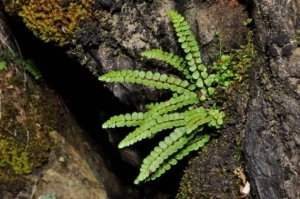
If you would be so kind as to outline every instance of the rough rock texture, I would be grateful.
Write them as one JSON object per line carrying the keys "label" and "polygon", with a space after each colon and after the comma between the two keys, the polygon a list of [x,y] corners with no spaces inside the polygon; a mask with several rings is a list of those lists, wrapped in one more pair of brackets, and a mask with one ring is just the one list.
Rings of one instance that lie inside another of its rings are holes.
{"label": "rough rock texture", "polygon": [[299,63],[300,53],[296,34],[299,28],[299,6],[298,1],[260,0],[259,1],[253,0],[253,15],[256,28],[256,41],[260,51],[268,56],[266,61],[262,64],[254,69],[252,78],[251,99],[247,116],[247,120],[245,138],[245,154],[247,169],[252,187],[252,193],[255,198],[300,198],[299,186],[299,174],[300,170],[299,163],[299,129],[300,108],[299,97]]}
{"label": "rough rock texture", "polygon": [[114,198],[123,198],[124,194],[120,185],[121,185],[117,178],[112,173],[107,170],[103,158],[93,151],[92,146],[86,141],[76,139],[72,140],[73,144],[68,143],[68,141],[57,132],[52,132],[52,135],[57,142],[57,150],[52,152],[50,155],[48,164],[43,167],[39,174],[40,178],[35,178],[37,179],[32,189],[33,198],[38,198],[43,195],[55,192],[57,198],[66,199],[93,198],[105,199]]}
{"label": "rough rock texture", "polygon": [[[103,73],[111,70],[115,70],[123,68],[138,69],[142,68],[142,61],[139,53],[144,50],[152,48],[161,48],[167,51],[175,51],[176,47],[175,34],[171,34],[169,19],[166,14],[167,9],[174,9],[174,2],[169,0],[157,1],[126,1],[119,10],[107,15],[107,20],[104,25],[90,29],[89,33],[87,29],[77,32],[78,43],[83,44],[83,47],[87,47],[93,61],[87,64],[91,71],[97,71]],[[132,104],[139,110],[143,110],[143,105],[146,100],[156,100],[159,93],[150,88],[129,84],[109,84],[108,87],[123,103]],[[99,45],[92,46],[94,42],[91,32],[95,32],[92,35],[98,35]],[[91,63],[97,63],[101,66],[99,70]],[[151,69],[153,65],[143,65],[147,69]],[[162,66],[160,69],[165,70]],[[102,4],[106,3],[103,0]]]}

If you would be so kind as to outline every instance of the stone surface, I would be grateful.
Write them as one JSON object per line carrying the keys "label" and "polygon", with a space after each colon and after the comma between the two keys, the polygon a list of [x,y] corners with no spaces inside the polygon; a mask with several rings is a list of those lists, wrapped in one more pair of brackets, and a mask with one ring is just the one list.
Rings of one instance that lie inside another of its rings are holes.
{"label": "stone surface", "polygon": [[247,116],[245,139],[245,149],[246,161],[254,198],[300,198],[299,185],[299,153],[298,146],[300,109],[298,89],[299,75],[297,72],[299,67],[299,53],[297,37],[295,34],[299,29],[299,8],[298,1],[274,1],[264,0],[262,1],[253,1],[253,15],[256,26],[256,41],[260,51],[268,56],[265,62],[255,68],[253,73],[252,94],[252,99],[249,104],[249,110]]}
{"label": "stone surface", "polygon": [[96,153],[93,150],[87,141],[79,140],[75,143],[71,144],[57,132],[52,132],[52,136],[58,142],[57,150],[54,150],[50,155],[48,163],[42,169],[39,174],[40,178],[37,179],[32,189],[33,198],[39,198],[40,196],[55,193],[57,198],[66,199],[93,198],[105,199],[114,198],[122,198],[123,193],[119,182],[115,175],[108,171],[104,164],[104,160]]}
{"label": "stone surface", "polygon": [[[142,66],[142,61],[139,53],[146,49],[155,48],[161,48],[168,51],[174,51],[176,48],[176,42],[174,36],[171,32],[169,24],[169,19],[166,13],[167,9],[174,9],[174,3],[169,0],[162,0],[164,1],[142,2],[133,3],[132,1],[128,1],[122,5],[121,11],[112,15],[108,20],[111,25],[109,29],[110,35],[104,42],[99,45],[96,53],[93,58],[102,64],[101,73],[102,73],[123,68],[130,69],[151,69],[153,66],[165,70],[161,65],[157,67],[152,65],[146,66]],[[107,84],[108,88],[124,103],[129,104],[133,104],[139,111],[144,109],[143,105],[145,101],[157,99],[159,92],[147,87],[130,84]]]}

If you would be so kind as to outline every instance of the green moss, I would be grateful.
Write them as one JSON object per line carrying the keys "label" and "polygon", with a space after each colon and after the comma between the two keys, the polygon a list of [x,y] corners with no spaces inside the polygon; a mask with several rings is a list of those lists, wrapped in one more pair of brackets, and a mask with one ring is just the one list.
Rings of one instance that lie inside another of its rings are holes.
{"label": "green moss", "polygon": [[94,3],[94,0],[65,1],[59,0],[22,0],[16,1],[4,0],[3,3],[7,12],[14,14],[16,13],[23,18],[23,20],[26,25],[34,34],[36,36],[46,42],[53,42],[61,46],[63,46],[71,42],[75,37],[75,33],[80,27],[80,23],[84,20],[89,20],[94,17],[94,13],[91,8]]}
{"label": "green moss", "polygon": [[2,135],[0,137],[0,146],[1,152],[0,167],[4,168],[6,167],[12,170],[15,174],[30,173],[35,165],[33,163],[29,161],[29,156],[28,152],[24,151],[20,145],[16,144],[16,139],[7,135],[6,137]]}

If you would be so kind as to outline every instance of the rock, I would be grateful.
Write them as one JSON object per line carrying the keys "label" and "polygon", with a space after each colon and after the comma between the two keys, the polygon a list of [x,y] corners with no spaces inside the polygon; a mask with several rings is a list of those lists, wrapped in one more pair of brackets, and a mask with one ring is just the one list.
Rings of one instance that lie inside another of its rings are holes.
{"label": "rock", "polygon": [[76,143],[76,148],[69,143],[57,132],[52,132],[53,137],[58,144],[57,149],[51,152],[48,163],[42,169],[39,173],[40,178],[36,178],[35,184],[32,188],[34,198],[38,198],[45,194],[55,193],[57,198],[65,199],[96,198],[102,199],[121,198],[123,194],[120,182],[114,174],[107,170],[103,158],[100,157],[99,154],[95,153],[88,142],[82,142],[81,140]]}
{"label": "rock", "polygon": [[299,6],[298,1],[289,1],[283,2],[276,0],[271,2],[266,0],[260,1],[255,0],[253,3],[253,16],[256,27],[256,38],[257,46],[261,52],[267,57],[260,65],[253,69],[251,97],[245,130],[245,153],[246,163],[250,178],[250,183],[252,187],[252,193],[254,198],[272,198],[276,199],[287,198],[300,198],[300,193],[298,190],[300,180],[299,177],[299,161],[300,157],[298,148],[297,140],[299,136],[299,123],[300,113],[298,88],[300,75],[296,72],[299,68],[299,51],[297,47],[297,36],[296,34],[299,30]]}

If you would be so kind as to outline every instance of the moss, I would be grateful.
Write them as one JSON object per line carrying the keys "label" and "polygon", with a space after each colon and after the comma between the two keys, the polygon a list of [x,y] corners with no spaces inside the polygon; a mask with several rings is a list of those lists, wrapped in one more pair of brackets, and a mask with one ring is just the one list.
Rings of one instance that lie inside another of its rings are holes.
{"label": "moss", "polygon": [[81,21],[92,19],[94,15],[92,11],[92,4],[95,2],[92,0],[81,0],[77,1],[59,0],[21,0],[14,2],[4,0],[5,10],[11,13],[15,12],[22,17],[24,22],[29,29],[34,33],[34,35],[46,42],[54,42],[59,45],[63,46],[71,42],[75,37],[75,32],[79,29]]}
{"label": "moss", "polygon": [[32,171],[34,164],[29,161],[29,153],[25,151],[22,150],[23,147],[18,146],[15,142],[15,138],[8,136],[0,135],[0,146],[1,150],[0,155],[1,153],[0,167],[4,167],[11,168],[12,171],[16,174],[29,173]]}

